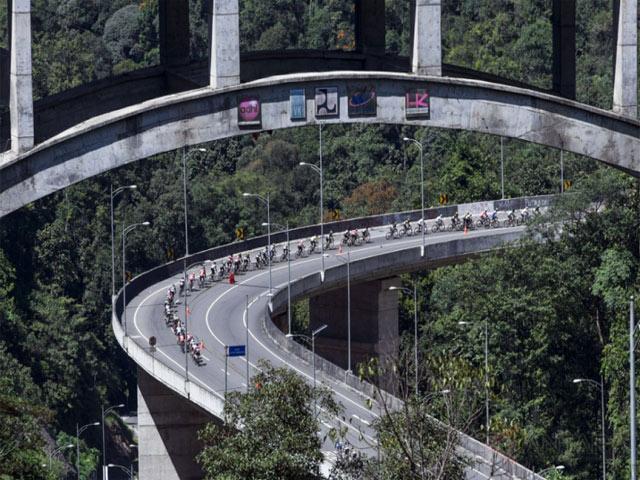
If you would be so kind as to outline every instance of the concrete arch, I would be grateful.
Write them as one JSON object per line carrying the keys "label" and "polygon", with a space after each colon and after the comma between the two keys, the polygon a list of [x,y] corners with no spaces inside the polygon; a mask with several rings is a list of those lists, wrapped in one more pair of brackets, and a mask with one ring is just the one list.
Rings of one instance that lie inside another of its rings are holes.
{"label": "concrete arch", "polygon": [[[161,97],[93,118],[67,130],[0,166],[0,216],[4,216],[40,198],[80,181],[140,159],[179,148],[249,133],[325,123],[382,123],[415,125],[474,131],[519,139],[584,155],[640,176],[640,121],[543,93],[480,81],[398,73],[341,71],[278,76],[220,89],[204,88]],[[347,105],[349,88],[362,85],[375,86],[377,94],[377,114],[373,116],[350,116]],[[333,117],[320,120],[315,117],[315,87],[337,86],[339,94],[339,113]],[[430,119],[406,119],[405,96],[408,89],[427,89],[431,99]],[[246,94],[260,97],[262,113],[260,125],[250,129],[238,126],[238,99]],[[291,120],[289,91],[293,88],[305,88],[306,119]]]}

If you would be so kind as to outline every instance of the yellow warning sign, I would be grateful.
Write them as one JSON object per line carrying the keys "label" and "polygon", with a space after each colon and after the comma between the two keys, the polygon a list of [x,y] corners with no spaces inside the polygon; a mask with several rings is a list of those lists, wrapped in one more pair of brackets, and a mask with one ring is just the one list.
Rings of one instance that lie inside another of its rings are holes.
{"label": "yellow warning sign", "polygon": [[244,228],[240,227],[239,227],[235,229],[236,236],[236,240],[240,240],[238,241],[244,240]]}
{"label": "yellow warning sign", "polygon": [[448,195],[446,194],[440,194],[438,199],[440,205],[446,205],[448,202]]}
{"label": "yellow warning sign", "polygon": [[564,190],[567,190],[571,188],[573,183],[572,180],[564,180]]}

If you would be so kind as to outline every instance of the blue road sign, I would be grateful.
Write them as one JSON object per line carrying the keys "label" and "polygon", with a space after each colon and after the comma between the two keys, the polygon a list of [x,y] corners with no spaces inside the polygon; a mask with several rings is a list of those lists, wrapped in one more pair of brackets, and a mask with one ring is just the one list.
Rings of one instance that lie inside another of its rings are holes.
{"label": "blue road sign", "polygon": [[245,356],[246,352],[246,348],[245,345],[237,345],[235,346],[229,346],[227,356],[231,357],[244,356]]}

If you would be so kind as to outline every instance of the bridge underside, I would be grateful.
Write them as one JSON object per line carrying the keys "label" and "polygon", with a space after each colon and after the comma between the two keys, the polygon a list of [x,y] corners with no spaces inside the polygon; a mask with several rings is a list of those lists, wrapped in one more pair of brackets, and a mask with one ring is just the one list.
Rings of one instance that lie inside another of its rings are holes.
{"label": "bridge underside", "polygon": [[[477,81],[384,72],[332,72],[274,77],[220,90],[205,88],[168,96],[95,118],[64,132],[11,161],[0,169],[0,217],[51,193],[98,174],[150,156],[184,147],[245,134],[323,123],[372,123],[403,124],[465,130],[519,139],[584,155],[631,172],[640,172],[640,124],[636,121],[604,111],[540,93]],[[349,107],[349,97],[354,88],[374,89],[375,95],[374,108],[363,115]],[[243,126],[239,123],[238,104],[247,96],[260,102],[260,117]],[[409,92],[427,92],[430,99],[428,111],[415,117],[407,110],[406,97]],[[328,115],[315,107],[318,88],[335,88],[335,112]],[[303,111],[296,117],[291,111],[291,89],[304,89]]]}

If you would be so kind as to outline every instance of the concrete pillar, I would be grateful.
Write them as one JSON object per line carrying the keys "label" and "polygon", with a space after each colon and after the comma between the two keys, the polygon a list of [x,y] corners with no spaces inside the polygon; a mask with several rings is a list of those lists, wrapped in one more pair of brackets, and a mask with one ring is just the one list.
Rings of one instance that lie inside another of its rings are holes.
{"label": "concrete pillar", "polygon": [[160,55],[161,63],[166,66],[170,67],[183,65],[189,63],[190,51],[189,2],[185,0],[159,0],[159,33]]}
{"label": "concrete pillar", "polygon": [[385,54],[385,0],[356,0],[355,5],[355,28],[356,50],[364,54],[381,55]]}
{"label": "concrete pillar", "polygon": [[553,90],[556,94],[566,98],[575,99],[576,91],[576,29],[575,25],[576,13],[576,5],[575,0],[553,0],[552,17],[552,28],[553,62],[552,68],[553,80]]}
{"label": "concrete pillar", "polygon": [[415,0],[413,40],[412,63],[412,72],[419,75],[442,75],[441,7],[441,0]]}
{"label": "concrete pillar", "polygon": [[203,476],[203,472],[194,459],[203,447],[198,439],[197,432],[209,422],[214,421],[214,418],[156,380],[138,367],[138,431],[139,479],[144,480],[200,480]]}
{"label": "concrete pillar", "polygon": [[238,0],[208,0],[212,2],[211,11],[210,61],[210,86],[215,89],[240,84],[240,58],[239,7]]}
{"label": "concrete pillar", "polygon": [[637,62],[638,48],[638,0],[615,0],[614,5],[615,11],[614,18],[617,27],[613,103],[613,110],[628,117],[637,118],[638,114],[638,100],[637,96],[638,84],[638,66]]}
{"label": "concrete pillar", "polygon": [[34,125],[32,79],[31,26],[31,11],[30,0],[13,0],[11,12],[11,41],[10,64],[10,102],[11,148],[13,152],[20,153],[31,149],[34,144]]}
{"label": "concrete pillar", "polygon": [[[371,358],[379,358],[381,363],[395,358],[397,352],[398,334],[398,293],[387,289],[391,286],[400,286],[401,282],[397,276],[388,279],[372,281],[351,286],[351,316],[352,368],[355,372],[358,363],[364,362]],[[347,291],[345,287],[309,299],[310,321],[312,329],[326,323],[328,327],[316,340],[316,353],[347,370],[347,328],[348,322]]]}

